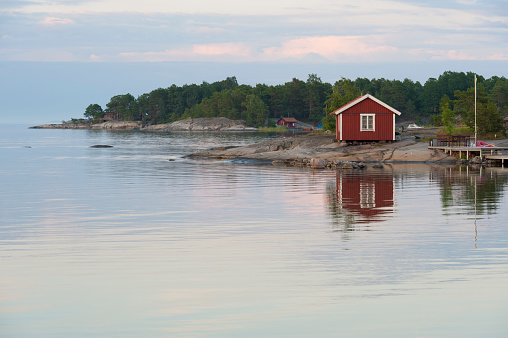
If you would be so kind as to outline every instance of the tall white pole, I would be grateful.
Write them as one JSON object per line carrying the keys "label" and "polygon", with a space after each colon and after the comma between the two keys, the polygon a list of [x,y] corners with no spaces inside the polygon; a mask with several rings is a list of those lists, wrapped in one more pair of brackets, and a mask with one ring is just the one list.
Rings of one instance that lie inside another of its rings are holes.
{"label": "tall white pole", "polygon": [[475,97],[474,101],[475,117],[475,148],[477,145],[477,102],[476,104],[477,98],[477,78],[475,73],[474,83]]}

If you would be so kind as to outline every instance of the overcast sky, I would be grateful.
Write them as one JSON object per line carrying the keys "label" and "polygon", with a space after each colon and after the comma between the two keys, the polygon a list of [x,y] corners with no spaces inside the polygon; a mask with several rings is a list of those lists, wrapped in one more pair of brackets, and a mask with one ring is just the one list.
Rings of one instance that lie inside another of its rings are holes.
{"label": "overcast sky", "polygon": [[[173,1],[155,0],[3,0],[0,4],[0,91],[0,112],[5,120],[35,122],[81,116],[88,103],[99,103],[104,107],[111,96],[129,92],[136,96],[160,87],[189,83],[214,82],[235,75],[240,83],[252,84],[259,83],[276,84],[288,81],[295,77],[305,81],[309,73],[316,73],[325,81],[332,83],[344,76],[353,79],[357,77],[399,79],[410,78],[424,83],[429,77],[437,77],[445,70],[477,72],[484,76],[508,76],[508,2],[504,0],[411,1],[337,0],[259,0],[251,2],[223,0],[208,1],[198,0]],[[16,102],[32,93],[36,99],[22,107]]]}

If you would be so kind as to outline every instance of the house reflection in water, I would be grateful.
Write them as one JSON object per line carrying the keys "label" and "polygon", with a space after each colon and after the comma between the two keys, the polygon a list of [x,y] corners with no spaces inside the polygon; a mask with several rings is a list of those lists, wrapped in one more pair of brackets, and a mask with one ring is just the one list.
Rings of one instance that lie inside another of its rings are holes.
{"label": "house reflection in water", "polygon": [[393,214],[394,198],[394,176],[390,174],[349,171],[337,171],[336,176],[335,188],[331,184],[328,188],[328,202],[330,215],[334,224],[335,230],[340,231],[349,231],[360,230],[354,228],[354,224],[361,224],[384,221],[388,215]]}

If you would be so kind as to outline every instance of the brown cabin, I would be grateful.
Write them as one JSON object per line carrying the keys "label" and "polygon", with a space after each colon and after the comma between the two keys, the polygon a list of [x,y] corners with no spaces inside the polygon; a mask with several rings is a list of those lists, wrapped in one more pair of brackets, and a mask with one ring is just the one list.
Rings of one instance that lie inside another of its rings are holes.
{"label": "brown cabin", "polygon": [[277,126],[283,126],[289,128],[296,128],[296,125],[298,121],[294,118],[290,117],[285,117],[287,118],[281,118],[276,122]]}
{"label": "brown cabin", "polygon": [[335,114],[336,118],[336,138],[340,141],[395,141],[395,115],[401,115],[401,113],[368,93],[354,100],[333,112],[330,114]]}

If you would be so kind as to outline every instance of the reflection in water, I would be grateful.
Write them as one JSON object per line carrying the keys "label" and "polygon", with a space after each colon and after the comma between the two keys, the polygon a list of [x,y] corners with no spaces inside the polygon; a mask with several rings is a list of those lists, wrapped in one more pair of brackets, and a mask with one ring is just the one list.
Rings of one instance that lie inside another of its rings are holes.
{"label": "reflection in water", "polygon": [[366,171],[337,171],[335,186],[331,185],[327,186],[327,191],[329,211],[336,231],[354,231],[354,225],[357,224],[377,222],[385,220],[387,215],[393,213],[394,199],[394,179],[392,173],[374,173]]}
{"label": "reflection in water", "polygon": [[[255,337],[268,335],[289,337],[380,336],[506,336],[508,266],[508,236],[506,198],[508,171],[483,172],[416,164],[400,165],[362,171],[312,171],[307,168],[239,165],[231,161],[185,159],[184,155],[204,148],[255,142],[260,135],[249,134],[187,133],[97,132],[61,130],[23,130],[0,127],[0,337],[73,337],[77,336],[130,337]],[[476,195],[478,204],[478,249],[471,245],[474,236],[473,203]],[[115,147],[106,149],[89,148],[94,144],[109,144]],[[356,240],[336,240],[347,236]]]}
{"label": "reflection in water", "polygon": [[494,167],[487,170],[484,168],[479,168],[475,169],[458,167],[459,168],[448,168],[431,172],[431,179],[435,180],[439,184],[441,191],[442,214],[447,215],[451,212],[459,210],[470,215],[491,215],[496,214],[500,201],[503,196],[503,191],[508,181],[507,175],[500,175]]}
{"label": "reflection in water", "polygon": [[457,167],[430,173],[432,178],[436,180],[440,186],[441,192],[441,199],[443,215],[447,216],[452,214],[458,210],[468,215],[474,215],[474,234],[475,248],[477,247],[478,231],[477,224],[478,216],[487,217],[494,215],[498,212],[498,207],[503,196],[503,192],[508,180],[507,176],[500,174],[496,168],[489,168],[488,171],[482,167],[473,168],[465,167]]}
{"label": "reflection in water", "polygon": [[335,182],[328,184],[326,193],[328,211],[332,221],[334,231],[346,232],[359,230],[358,225],[364,225],[368,230],[369,224],[384,221],[395,213],[394,200],[395,189],[403,189],[415,195],[416,201],[423,203],[425,199],[440,198],[441,214],[446,217],[457,215],[470,215],[475,227],[475,240],[477,235],[476,219],[489,218],[497,213],[508,181],[508,177],[504,172],[494,168],[468,168],[435,166],[422,171],[416,170],[411,174],[417,176],[424,173],[428,173],[430,182],[437,183],[436,197],[428,195],[419,195],[420,187],[408,183],[408,169],[403,166],[385,166],[385,170],[377,171],[372,170],[356,171],[337,171]]}

